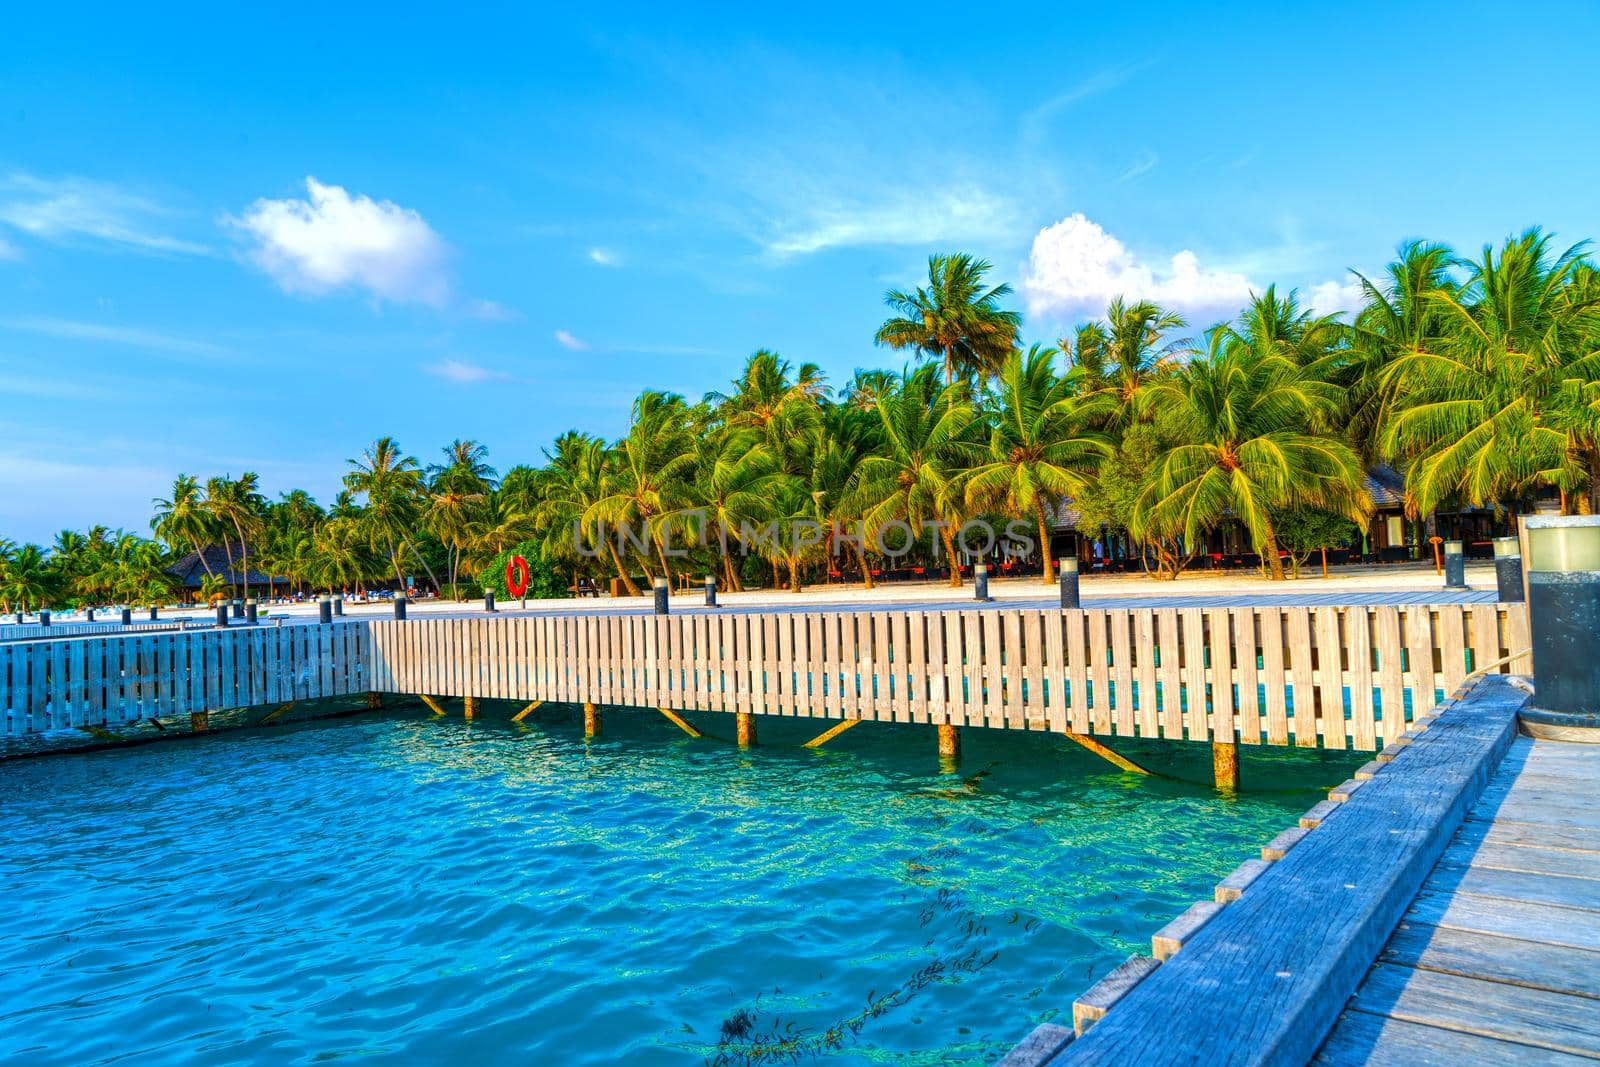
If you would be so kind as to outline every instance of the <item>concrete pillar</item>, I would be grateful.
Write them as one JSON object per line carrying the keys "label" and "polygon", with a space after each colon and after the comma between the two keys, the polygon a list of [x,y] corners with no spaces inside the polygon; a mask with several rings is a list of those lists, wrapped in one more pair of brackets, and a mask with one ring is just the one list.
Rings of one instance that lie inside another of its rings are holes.
{"label": "concrete pillar", "polygon": [[1214,782],[1217,789],[1230,792],[1237,791],[1239,784],[1239,769],[1237,743],[1230,741],[1213,741],[1212,747]]}
{"label": "concrete pillar", "polygon": [[937,724],[938,751],[942,761],[954,761],[960,758],[960,735],[957,727],[949,724]]}
{"label": "concrete pillar", "polygon": [[586,739],[596,737],[601,731],[601,722],[599,712],[595,704],[586,701],[583,706],[584,718],[584,731]]}
{"label": "concrete pillar", "polygon": [[1463,545],[1460,540],[1448,540],[1443,543],[1445,588],[1451,590],[1459,590],[1467,588],[1464,578],[1464,568]]}
{"label": "concrete pillar", "polygon": [[654,612],[658,615],[666,615],[669,611],[669,579],[663,576],[655,578],[653,584]]}
{"label": "concrete pillar", "polygon": [[405,593],[401,592],[396,594],[393,600],[394,619],[404,621],[407,617],[407,606]]}
{"label": "concrete pillar", "polygon": [[1499,602],[1522,602],[1525,598],[1520,540],[1515,536],[1494,538],[1494,559]]}
{"label": "concrete pillar", "polygon": [[191,728],[193,732],[207,732],[209,729],[209,711],[192,712],[190,716],[191,724]]}
{"label": "concrete pillar", "polygon": [[717,607],[717,582],[715,576],[709,575],[704,579],[705,601],[706,607]]}
{"label": "concrete pillar", "polygon": [[974,567],[974,600],[985,602],[990,600],[988,585],[989,578],[987,565],[983,563],[977,563]]}
{"label": "concrete pillar", "polygon": [[1060,607],[1064,609],[1076,609],[1081,606],[1080,595],[1080,585],[1079,562],[1076,556],[1062,558],[1059,562]]}
{"label": "concrete pillar", "polygon": [[1532,736],[1550,739],[1600,743],[1600,515],[1530,517],[1524,520],[1528,541],[1528,602],[1535,690],[1529,705],[1520,713],[1523,726]]}

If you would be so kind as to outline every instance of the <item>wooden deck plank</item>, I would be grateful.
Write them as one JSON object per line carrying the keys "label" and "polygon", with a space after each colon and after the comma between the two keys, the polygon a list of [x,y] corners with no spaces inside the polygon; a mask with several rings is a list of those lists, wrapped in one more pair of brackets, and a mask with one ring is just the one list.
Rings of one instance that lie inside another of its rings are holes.
{"label": "wooden deck plank", "polygon": [[1350,1011],[1343,1015],[1313,1062],[1321,1067],[1460,1067],[1464,1064],[1492,1064],[1514,1067],[1521,1065],[1549,1065],[1553,1067],[1576,1067],[1593,1064],[1587,1058],[1511,1042],[1429,1026],[1360,1011]]}
{"label": "wooden deck plank", "polygon": [[1406,921],[1402,922],[1380,956],[1380,961],[1556,992],[1600,999],[1600,952]]}
{"label": "wooden deck plank", "polygon": [[1351,1000],[1351,1008],[1452,1031],[1505,1040],[1578,1055],[1600,1056],[1600,1012],[1589,998],[1382,963],[1376,965]]}
{"label": "wooden deck plank", "polygon": [[1473,894],[1437,892],[1425,889],[1413,902],[1404,921],[1513,938],[1555,946],[1563,946],[1600,952],[1600,925],[1590,911],[1551,905],[1479,896]]}

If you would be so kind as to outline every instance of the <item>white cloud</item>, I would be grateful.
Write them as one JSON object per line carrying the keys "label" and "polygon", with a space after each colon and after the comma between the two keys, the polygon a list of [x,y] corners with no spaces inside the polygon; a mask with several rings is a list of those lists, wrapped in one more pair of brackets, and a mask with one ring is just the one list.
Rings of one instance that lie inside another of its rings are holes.
{"label": "white cloud", "polygon": [[417,211],[361,195],[353,196],[340,186],[323,184],[311,176],[306,179],[308,199],[258,200],[232,222],[256,241],[250,257],[288,292],[318,295],[346,288],[364,289],[380,300],[422,303],[440,308],[449,301],[451,290],[447,269],[449,248]]}
{"label": "white cloud", "polygon": [[8,329],[68,340],[79,340],[112,343],[156,351],[198,356],[213,356],[227,351],[224,347],[206,342],[168,335],[139,328],[82,322],[44,317],[25,317],[0,320],[0,328]]}
{"label": "white cloud", "polygon": [[621,265],[620,257],[615,251],[601,247],[592,247],[587,252],[587,258],[593,263],[601,266],[612,267]]}
{"label": "white cloud", "polygon": [[797,212],[798,217],[781,222],[764,242],[767,253],[780,257],[803,255],[840,247],[879,245],[931,245],[995,240],[1014,231],[1020,217],[1014,202],[973,185],[940,189],[894,189],[877,201],[817,199]]}
{"label": "white cloud", "polygon": [[1122,242],[1080,213],[1040,230],[1035,236],[1022,285],[1032,315],[1099,314],[1113,298],[1147,299],[1188,312],[1232,313],[1249,298],[1254,286],[1245,275],[1228,271],[1203,269],[1193,251],[1183,250],[1172,256],[1164,271],[1139,260]]}
{"label": "white cloud", "polygon": [[523,316],[515,310],[488,300],[473,300],[468,302],[465,311],[467,315],[473,318],[485,321],[498,322],[517,321]]}
{"label": "white cloud", "polygon": [[1159,161],[1159,155],[1153,152],[1146,152],[1143,157],[1117,178],[1118,183],[1126,182],[1147,173],[1155,168]]}
{"label": "white cloud", "polygon": [[425,365],[423,369],[430,374],[456,384],[478,384],[484,382],[509,379],[510,374],[452,358],[436,364]]}
{"label": "white cloud", "polygon": [[1359,281],[1353,278],[1348,282],[1330,281],[1322,282],[1310,288],[1305,298],[1310,307],[1317,315],[1342,314],[1351,318],[1365,303],[1366,295]]}
{"label": "white cloud", "polygon": [[42,179],[24,174],[13,174],[0,182],[0,222],[41,240],[60,242],[83,237],[146,252],[164,253],[209,254],[207,246],[154,232],[150,224],[168,213],[162,206],[107,183],[80,178]]}
{"label": "white cloud", "polygon": [[589,348],[588,344],[566,330],[557,329],[554,334],[555,341],[564,347],[573,351],[583,351]]}

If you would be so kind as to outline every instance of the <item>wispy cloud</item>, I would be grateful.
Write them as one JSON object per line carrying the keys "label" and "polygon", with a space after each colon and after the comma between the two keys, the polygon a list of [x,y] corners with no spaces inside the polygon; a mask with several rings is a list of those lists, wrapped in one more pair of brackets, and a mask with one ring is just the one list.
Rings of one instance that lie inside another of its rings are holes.
{"label": "wispy cloud", "polygon": [[502,381],[511,379],[511,374],[457,359],[450,358],[435,364],[424,365],[423,369],[426,373],[456,384],[478,384],[491,381]]}
{"label": "wispy cloud", "polygon": [[1016,231],[1022,216],[1015,202],[974,185],[932,189],[887,190],[877,199],[840,199],[815,202],[795,218],[782,220],[764,242],[766,252],[779,258],[803,255],[841,247],[883,245],[922,245],[952,242],[982,242],[998,239]]}
{"label": "wispy cloud", "polygon": [[1118,177],[1118,183],[1124,183],[1149,172],[1155,168],[1159,161],[1159,155],[1153,152],[1146,152],[1144,156]]}
{"label": "wispy cloud", "polygon": [[489,300],[470,300],[465,307],[465,314],[469,317],[483,321],[496,322],[504,322],[517,321],[523,317],[520,312]]}
{"label": "wispy cloud", "polygon": [[1035,148],[1048,135],[1051,124],[1059,116],[1081,102],[1111,91],[1124,85],[1147,64],[1134,64],[1100,71],[1038,105],[1024,115],[1021,122],[1021,137],[1025,145]]}
{"label": "wispy cloud", "polygon": [[362,289],[378,300],[398,303],[415,302],[442,308],[452,297],[448,272],[449,248],[417,211],[306,177],[307,199],[259,199],[238,218],[227,220],[253,242],[248,256],[287,292],[318,296],[344,289]]}
{"label": "wispy cloud", "polygon": [[607,267],[616,267],[621,265],[621,259],[618,253],[605,247],[593,247],[587,250],[587,258],[594,264]]}
{"label": "wispy cloud", "polygon": [[200,356],[214,356],[229,351],[224,347],[208,342],[169,335],[136,327],[81,322],[47,317],[24,317],[0,320],[0,328],[63,339],[110,343],[161,352]]}
{"label": "wispy cloud", "polygon": [[583,351],[588,350],[590,346],[585,342],[571,333],[563,329],[557,329],[554,334],[554,339],[563,347],[573,351]]}
{"label": "wispy cloud", "polygon": [[16,172],[0,181],[0,222],[34,238],[54,242],[87,240],[152,254],[209,254],[211,250],[205,245],[160,233],[156,224],[171,214],[164,206],[111,184],[78,177],[47,179]]}

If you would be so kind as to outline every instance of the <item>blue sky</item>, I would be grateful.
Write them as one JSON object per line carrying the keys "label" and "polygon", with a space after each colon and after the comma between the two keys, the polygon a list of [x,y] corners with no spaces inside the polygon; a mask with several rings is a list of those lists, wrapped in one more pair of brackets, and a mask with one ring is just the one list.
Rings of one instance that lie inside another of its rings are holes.
{"label": "blue sky", "polygon": [[55,6],[11,13],[0,41],[0,387],[8,424],[0,445],[0,535],[46,541],[56,529],[99,521],[141,531],[175,473],[259,472],[270,494],[298,486],[330,500],[348,457],[385,432],[428,462],[455,436],[482,439],[500,467],[529,460],[567,427],[617,434],[640,387],[670,388],[694,397],[725,384],[758,346],[821,365],[841,383],[855,367],[902,363],[870,343],[887,286],[915,284],[931,251],[971,250],[1017,287],[1027,340],[1052,340],[1118,290],[1167,300],[1203,328],[1264,284],[1295,285],[1329,309],[1349,300],[1347,269],[1379,270],[1400,240],[1421,235],[1471,250],[1534,223],[1572,241],[1600,234],[1592,182],[1600,122],[1589,75],[1600,16],[1595,6],[1351,5],[1302,12],[1290,6],[1056,4],[887,11],[859,5],[611,6],[592,14],[561,10],[378,7],[275,14]]}

